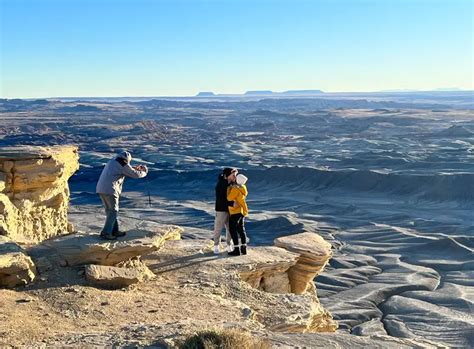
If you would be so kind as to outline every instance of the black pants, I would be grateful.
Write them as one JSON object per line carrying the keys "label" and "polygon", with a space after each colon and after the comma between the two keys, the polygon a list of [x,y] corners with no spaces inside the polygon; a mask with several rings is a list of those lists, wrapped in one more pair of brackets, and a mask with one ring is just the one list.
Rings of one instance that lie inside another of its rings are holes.
{"label": "black pants", "polygon": [[246,235],[244,221],[245,221],[245,217],[241,214],[232,214],[234,215],[230,215],[229,222],[229,228],[230,232],[233,242],[234,246],[238,246],[239,244],[239,236],[240,238],[241,244],[246,244],[247,240],[247,236]]}

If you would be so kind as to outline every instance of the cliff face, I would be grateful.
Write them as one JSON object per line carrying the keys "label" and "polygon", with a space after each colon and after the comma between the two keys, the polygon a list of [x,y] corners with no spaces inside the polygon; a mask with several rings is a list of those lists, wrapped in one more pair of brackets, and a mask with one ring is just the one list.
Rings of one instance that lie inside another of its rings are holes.
{"label": "cliff face", "polygon": [[37,242],[69,232],[68,225],[67,212],[69,200],[69,190],[67,181],[79,167],[79,157],[77,148],[72,146],[56,146],[54,147],[23,147],[5,148],[0,151],[0,235],[4,235],[15,241],[24,242]]}

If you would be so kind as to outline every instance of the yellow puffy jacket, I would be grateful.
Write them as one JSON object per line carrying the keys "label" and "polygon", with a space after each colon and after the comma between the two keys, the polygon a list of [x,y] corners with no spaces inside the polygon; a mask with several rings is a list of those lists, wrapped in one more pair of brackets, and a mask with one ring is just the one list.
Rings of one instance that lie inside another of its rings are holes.
{"label": "yellow puffy jacket", "polygon": [[246,201],[246,196],[248,195],[248,191],[245,185],[240,186],[238,185],[230,185],[227,190],[227,200],[236,202],[238,205],[238,207],[229,206],[229,211],[230,215],[239,214],[239,213],[244,216],[248,216],[248,207]]}

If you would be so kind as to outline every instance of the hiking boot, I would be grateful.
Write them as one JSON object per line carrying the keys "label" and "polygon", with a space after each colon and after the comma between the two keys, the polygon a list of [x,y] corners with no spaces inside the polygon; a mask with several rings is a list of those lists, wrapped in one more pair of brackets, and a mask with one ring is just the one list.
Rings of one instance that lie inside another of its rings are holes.
{"label": "hiking boot", "polygon": [[220,245],[215,245],[214,248],[214,254],[218,255],[220,253],[219,246]]}
{"label": "hiking boot", "polygon": [[118,237],[122,237],[126,235],[126,232],[120,231],[116,231],[118,232],[114,232],[113,235],[113,236]]}
{"label": "hiking boot", "polygon": [[247,253],[247,247],[246,245],[242,245],[240,248],[240,254],[242,255],[246,255]]}
{"label": "hiking boot", "polygon": [[228,252],[228,255],[233,256],[240,256],[240,251],[239,247],[234,247],[234,250],[232,252]]}
{"label": "hiking boot", "polygon": [[116,240],[117,238],[116,236],[109,234],[102,234],[101,232],[100,237],[101,239],[108,240]]}

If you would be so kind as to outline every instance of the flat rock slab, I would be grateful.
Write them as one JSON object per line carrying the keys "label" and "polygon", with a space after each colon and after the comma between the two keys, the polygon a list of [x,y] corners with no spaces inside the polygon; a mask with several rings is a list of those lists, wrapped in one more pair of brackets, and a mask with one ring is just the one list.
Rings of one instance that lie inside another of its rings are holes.
{"label": "flat rock slab", "polygon": [[51,157],[51,149],[55,149],[50,147],[28,146],[11,146],[13,147],[8,147],[0,149],[0,160],[19,160],[42,159],[46,159]]}
{"label": "flat rock slab", "polygon": [[98,234],[94,235],[83,233],[79,233],[59,238],[45,242],[45,245],[54,249],[57,254],[70,266],[87,264],[112,265],[137,257],[151,253],[160,249],[166,240],[172,240],[179,239],[183,228],[175,226],[164,226],[161,228],[157,228],[153,231],[147,230],[136,230],[128,231],[126,235],[113,241],[106,241],[101,239]]}
{"label": "flat rock slab", "polygon": [[302,233],[288,236],[280,237],[274,240],[274,245],[283,248],[289,251],[297,253],[305,257],[316,260],[321,259],[326,260],[332,255],[331,248],[331,244],[327,242],[319,235],[315,233],[307,232]]}
{"label": "flat rock slab", "polygon": [[12,288],[21,285],[25,285],[34,281],[37,273],[35,265],[29,256],[23,252],[21,247],[7,238],[0,235],[0,287]]}
{"label": "flat rock slab", "polygon": [[[300,255],[274,246],[262,246],[257,248],[252,246],[248,246],[248,254],[240,256],[229,256],[225,251],[217,255],[213,254],[210,247],[205,244],[203,240],[180,240],[166,242],[167,249],[179,252],[166,257],[170,261],[162,266],[169,266],[174,259],[176,264],[191,262],[205,262],[221,268],[229,269],[240,272],[246,272],[258,270],[262,271],[279,270],[284,271],[295,265]],[[159,253],[166,254],[166,250]]]}
{"label": "flat rock slab", "polygon": [[134,284],[152,279],[155,275],[148,269],[126,268],[98,265],[87,265],[85,271],[86,279],[94,286],[109,289],[117,289],[127,287]]}

